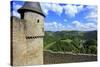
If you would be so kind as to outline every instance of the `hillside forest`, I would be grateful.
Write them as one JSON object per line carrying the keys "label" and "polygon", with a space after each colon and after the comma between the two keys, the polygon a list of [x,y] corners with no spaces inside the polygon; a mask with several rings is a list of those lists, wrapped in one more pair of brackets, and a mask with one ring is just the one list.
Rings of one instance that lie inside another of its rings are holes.
{"label": "hillside forest", "polygon": [[44,42],[44,50],[50,50],[56,52],[65,52],[63,53],[68,52],[76,53],[91,54],[97,54],[97,31],[96,30],[94,31],[45,31]]}

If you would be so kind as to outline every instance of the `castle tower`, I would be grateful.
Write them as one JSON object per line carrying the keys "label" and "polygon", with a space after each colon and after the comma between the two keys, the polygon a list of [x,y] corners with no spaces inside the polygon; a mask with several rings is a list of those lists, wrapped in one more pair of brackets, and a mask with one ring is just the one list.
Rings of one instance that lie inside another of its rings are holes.
{"label": "castle tower", "polygon": [[44,17],[45,17],[42,11],[39,3],[37,2],[24,2],[26,3],[22,6],[24,7],[22,7],[17,11],[20,13],[21,17],[21,19],[24,19],[25,20],[24,25],[25,34],[27,46],[27,50],[26,48],[27,52],[27,55],[26,62],[27,60],[26,64],[28,65],[39,64],[43,64],[43,43],[44,29]]}

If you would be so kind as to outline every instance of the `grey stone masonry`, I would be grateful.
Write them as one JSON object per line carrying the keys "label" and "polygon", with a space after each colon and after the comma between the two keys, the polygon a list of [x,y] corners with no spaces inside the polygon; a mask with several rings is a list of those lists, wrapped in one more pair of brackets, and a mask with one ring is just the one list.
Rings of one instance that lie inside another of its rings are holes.
{"label": "grey stone masonry", "polygon": [[12,26],[11,29],[12,27],[11,31],[12,29],[11,34],[12,32],[11,48],[12,52],[11,50],[11,64],[14,66],[28,65],[43,64],[43,44],[44,28],[44,14],[43,14],[39,3],[37,2],[27,2],[17,11],[20,13],[21,17],[21,19],[16,18],[12,17],[11,26]]}

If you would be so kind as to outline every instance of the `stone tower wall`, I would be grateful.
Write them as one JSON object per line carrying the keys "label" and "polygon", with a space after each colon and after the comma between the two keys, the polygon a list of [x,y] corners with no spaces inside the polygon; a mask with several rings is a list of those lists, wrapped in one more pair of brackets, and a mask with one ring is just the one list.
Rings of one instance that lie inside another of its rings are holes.
{"label": "stone tower wall", "polygon": [[33,12],[25,12],[24,15],[24,20],[26,20],[25,25],[25,33],[27,41],[27,50],[28,52],[27,53],[28,57],[27,55],[28,59],[27,57],[27,63],[28,65],[37,64],[43,64],[43,42],[44,30],[43,26],[44,28],[43,24],[44,26],[43,22],[44,24],[44,17],[37,13]]}
{"label": "stone tower wall", "polygon": [[44,17],[41,15],[37,13],[33,12],[25,12],[24,15],[24,19],[28,22],[25,22],[26,34],[26,36],[30,37],[37,36],[44,36]]}
{"label": "stone tower wall", "polygon": [[27,63],[28,65],[37,64],[43,64],[43,38],[35,38],[33,39],[27,39],[27,44],[28,42],[27,46],[28,44],[27,49],[27,55],[28,59],[27,57]]}

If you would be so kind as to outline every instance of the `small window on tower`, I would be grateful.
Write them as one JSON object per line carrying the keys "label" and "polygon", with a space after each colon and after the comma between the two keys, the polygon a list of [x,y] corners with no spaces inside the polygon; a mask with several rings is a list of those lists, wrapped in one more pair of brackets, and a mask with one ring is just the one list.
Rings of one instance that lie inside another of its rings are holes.
{"label": "small window on tower", "polygon": [[39,23],[39,19],[38,18],[37,23]]}

